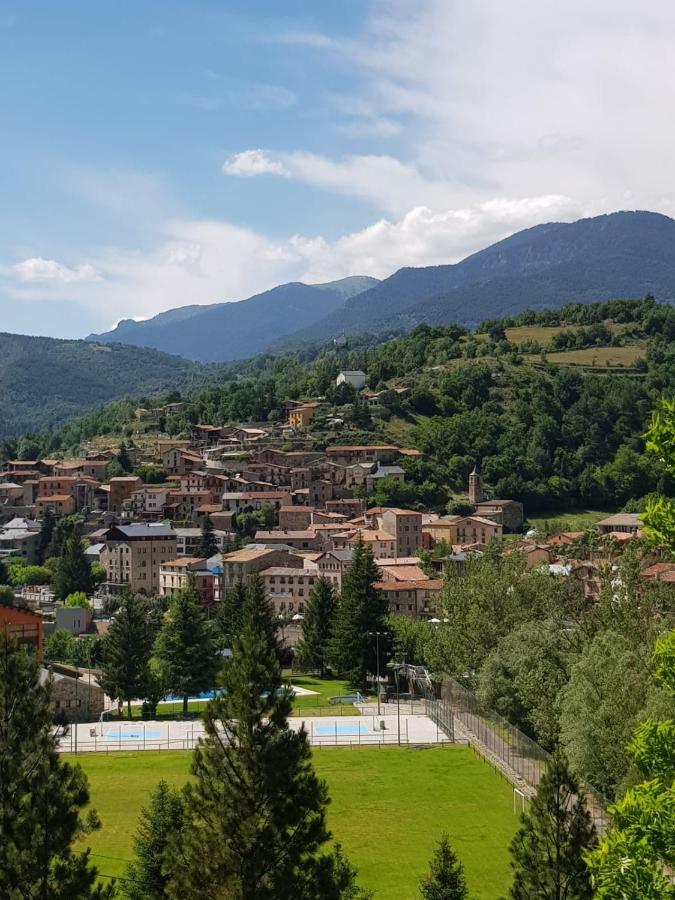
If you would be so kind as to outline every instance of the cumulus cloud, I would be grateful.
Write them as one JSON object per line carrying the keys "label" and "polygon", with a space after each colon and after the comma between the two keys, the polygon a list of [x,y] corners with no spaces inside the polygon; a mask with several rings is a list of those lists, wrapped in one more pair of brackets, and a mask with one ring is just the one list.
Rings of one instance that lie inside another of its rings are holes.
{"label": "cumulus cloud", "polygon": [[82,264],[71,268],[52,259],[45,259],[41,257],[32,257],[15,264],[11,268],[17,279],[22,282],[37,282],[63,284],[68,284],[82,282],[95,282],[101,280],[101,276],[91,264]]}
{"label": "cumulus cloud", "polygon": [[[555,219],[574,219],[584,212],[582,207],[566,196],[544,195],[537,197],[493,199],[475,206],[441,210],[419,205],[398,218],[384,218],[364,228],[331,240],[319,235],[290,235],[285,239],[274,240],[255,231],[226,222],[206,220],[176,220],[165,223],[159,243],[149,252],[123,250],[109,251],[95,259],[90,271],[102,274],[97,285],[82,277],[65,282],[69,299],[95,306],[106,317],[105,326],[121,318],[145,318],[177,306],[239,300],[286,281],[323,282],[355,273],[385,277],[400,267],[432,265],[454,262],[520,228]],[[22,284],[6,286],[7,293],[17,299],[41,299],[54,296],[53,287],[46,278],[33,278],[29,284],[16,268],[13,277]],[[67,271],[82,274],[83,266]]]}
{"label": "cumulus cloud", "polygon": [[264,175],[289,176],[288,172],[281,161],[272,157],[264,149],[251,149],[236,154],[225,161],[222,167],[224,174],[232,176],[245,177],[251,177]]}

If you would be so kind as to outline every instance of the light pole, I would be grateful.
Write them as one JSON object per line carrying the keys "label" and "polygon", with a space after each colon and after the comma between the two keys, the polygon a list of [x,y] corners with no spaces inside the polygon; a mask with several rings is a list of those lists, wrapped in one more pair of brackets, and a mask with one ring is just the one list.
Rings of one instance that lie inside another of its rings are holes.
{"label": "light pole", "polygon": [[378,718],[381,714],[380,699],[380,665],[379,642],[379,636],[386,636],[387,633],[376,631],[378,632],[369,632],[367,633],[369,637],[375,636],[376,640],[376,668],[377,690]]}

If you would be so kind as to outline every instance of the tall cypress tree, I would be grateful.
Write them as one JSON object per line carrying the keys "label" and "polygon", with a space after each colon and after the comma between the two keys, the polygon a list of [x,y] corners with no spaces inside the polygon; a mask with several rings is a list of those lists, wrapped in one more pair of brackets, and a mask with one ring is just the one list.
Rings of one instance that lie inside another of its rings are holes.
{"label": "tall cypress tree", "polygon": [[106,693],[111,697],[127,703],[128,719],[132,719],[131,700],[143,698],[150,683],[149,661],[152,649],[152,632],[145,602],[135,593],[128,591],[114,617],[104,641],[104,651],[101,684]]}
{"label": "tall cypress tree", "polygon": [[449,842],[447,835],[443,835],[437,847],[430,863],[430,871],[420,884],[420,897],[424,900],[465,900],[468,896],[468,891],[464,875],[463,868]]}
{"label": "tall cypress tree", "polygon": [[336,605],[336,598],[333,584],[326,578],[322,577],[317,579],[311,589],[308,602],[305,609],[302,627],[302,637],[297,647],[297,654],[301,665],[308,671],[318,671],[321,678],[324,678],[329,645],[333,630],[333,622]]}
{"label": "tall cypress tree", "polygon": [[[373,585],[380,578],[380,572],[375,564],[371,548],[359,540],[355,546],[350,567],[343,579],[341,596],[337,606],[332,638],[329,649],[329,660],[333,669],[348,679],[353,686],[363,689],[367,686],[368,673],[375,673],[377,669],[376,645],[369,632],[385,632],[385,616],[387,612],[387,601]],[[380,640],[381,656],[386,648]]]}
{"label": "tall cypress tree", "polygon": [[117,461],[121,468],[126,472],[130,472],[132,467],[131,462],[126,443],[123,441],[120,446],[117,457]]}
{"label": "tall cypress tree", "polygon": [[0,896],[5,900],[24,900],[29,897],[44,900],[82,900],[112,896],[112,888],[97,886],[97,871],[89,862],[89,851],[77,852],[72,845],[96,820],[90,813],[88,825],[79,817],[89,800],[86,778],[80,767],[66,763],[57,751],[57,737],[53,734],[50,704],[51,684],[40,684],[37,662],[0,628]]}
{"label": "tall cypress tree", "polygon": [[149,806],[142,809],[138,827],[133,841],[135,860],[128,866],[123,887],[124,896],[129,900],[164,900],[169,897],[170,871],[170,864],[167,856],[170,840],[182,828],[183,814],[183,806],[181,795],[170,787],[165,781],[161,780],[150,796]]}
{"label": "tall cypress tree", "polygon": [[282,679],[270,606],[258,589],[248,585],[243,630],[235,642],[233,660],[226,665],[223,693],[209,704],[204,716],[205,736],[195,751],[192,769],[195,780],[184,788],[185,825],[170,854],[174,866],[171,896],[183,900],[214,900],[225,897],[241,900],[321,900],[356,897],[353,872],[340,856],[321,852],[330,837],[325,825],[326,786],[314,773],[306,732],[288,728],[293,695]]}
{"label": "tall cypress tree", "polygon": [[74,531],[63,543],[60,556],[54,577],[53,589],[57,600],[64,601],[68,595],[82,591],[88,596],[93,592],[95,585],[90,562],[85,553],[82,541],[78,533]]}
{"label": "tall cypress tree", "polygon": [[213,525],[209,515],[205,515],[202,522],[200,543],[198,551],[199,557],[209,559],[218,553],[218,545],[215,537]]}
{"label": "tall cypress tree", "polygon": [[583,854],[597,845],[597,834],[578,784],[570,772],[566,758],[561,751],[556,751],[541,779],[536,795],[521,818],[521,825],[510,846],[514,879],[510,895],[515,900],[590,900],[593,896],[589,871]]}
{"label": "tall cypress tree", "polygon": [[183,697],[183,716],[188,714],[188,696],[213,689],[219,662],[216,651],[215,632],[203,609],[194,588],[190,587],[177,593],[172,599],[165,622],[158,635],[155,645],[155,655],[161,665],[163,680],[173,692]]}

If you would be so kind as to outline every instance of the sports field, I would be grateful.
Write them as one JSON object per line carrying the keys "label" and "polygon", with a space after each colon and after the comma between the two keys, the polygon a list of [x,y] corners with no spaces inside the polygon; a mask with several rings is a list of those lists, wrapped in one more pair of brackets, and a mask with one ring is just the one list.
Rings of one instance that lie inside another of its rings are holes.
{"label": "sports field", "polygon": [[[318,775],[326,779],[332,801],[328,813],[329,826],[357,868],[361,885],[375,891],[379,900],[413,900],[437,838],[445,830],[465,867],[471,897],[492,900],[505,894],[510,883],[508,845],[517,826],[510,785],[466,747],[449,746],[426,749],[322,749],[313,754]],[[140,809],[159,778],[178,786],[188,778],[190,753],[179,752],[91,755],[78,757],[89,778],[92,801],[102,821],[102,828],[87,839],[93,850],[92,860],[103,874],[115,876],[124,874],[125,862],[131,855],[131,841]]]}

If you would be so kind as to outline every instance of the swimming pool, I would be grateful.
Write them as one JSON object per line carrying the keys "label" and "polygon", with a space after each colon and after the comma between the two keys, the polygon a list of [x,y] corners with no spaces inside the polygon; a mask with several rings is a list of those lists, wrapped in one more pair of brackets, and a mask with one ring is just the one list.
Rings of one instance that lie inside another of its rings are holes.
{"label": "swimming pool", "polygon": [[335,736],[336,734],[341,736],[356,735],[362,735],[369,734],[369,730],[367,726],[361,723],[347,724],[340,723],[332,725],[318,725],[313,727],[313,734],[316,736]]}
{"label": "swimming pool", "polygon": [[161,729],[151,728],[133,727],[128,729],[119,728],[115,729],[109,729],[103,733],[103,740],[113,741],[136,740],[156,740],[161,739],[162,735]]}
{"label": "swimming pool", "polygon": [[[222,690],[215,690],[213,691],[203,692],[197,695],[193,695],[188,698],[188,702],[203,700],[210,700],[221,694]],[[166,696],[159,703],[178,702],[183,702],[183,696],[181,695],[170,694]]]}

